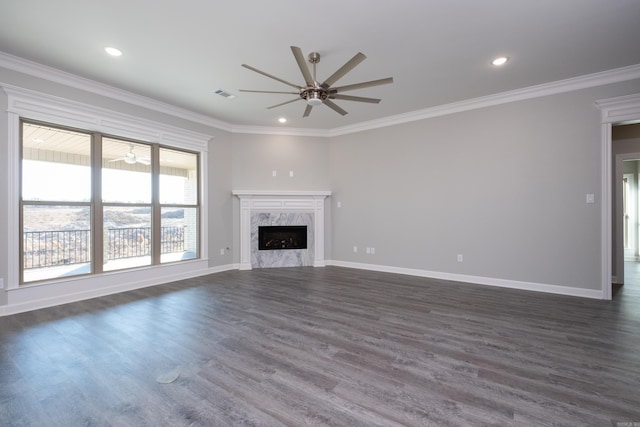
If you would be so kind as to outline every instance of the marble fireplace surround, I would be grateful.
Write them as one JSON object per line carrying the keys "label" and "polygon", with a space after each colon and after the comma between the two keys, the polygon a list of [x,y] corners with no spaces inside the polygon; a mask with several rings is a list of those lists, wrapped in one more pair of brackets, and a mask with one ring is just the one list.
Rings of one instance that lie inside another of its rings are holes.
{"label": "marble fireplace surround", "polygon": [[324,212],[325,198],[331,195],[331,191],[288,191],[254,190],[233,190],[232,194],[240,199],[239,219],[240,229],[240,270],[252,270],[252,248],[253,244],[257,245],[257,241],[253,242],[251,229],[253,216],[257,214],[272,214],[277,215],[293,213],[309,213],[313,219],[313,224],[305,224],[309,227],[312,227],[313,245],[311,249],[313,254],[312,266],[317,267],[325,267],[324,250]]}

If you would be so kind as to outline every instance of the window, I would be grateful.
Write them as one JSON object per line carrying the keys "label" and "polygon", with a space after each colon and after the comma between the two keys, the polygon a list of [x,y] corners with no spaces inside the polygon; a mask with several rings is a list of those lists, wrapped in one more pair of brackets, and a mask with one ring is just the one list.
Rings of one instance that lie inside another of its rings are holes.
{"label": "window", "polygon": [[105,272],[199,258],[199,154],[179,149],[36,122],[21,121],[21,183],[20,214],[21,238],[20,283],[27,283],[63,277]]}

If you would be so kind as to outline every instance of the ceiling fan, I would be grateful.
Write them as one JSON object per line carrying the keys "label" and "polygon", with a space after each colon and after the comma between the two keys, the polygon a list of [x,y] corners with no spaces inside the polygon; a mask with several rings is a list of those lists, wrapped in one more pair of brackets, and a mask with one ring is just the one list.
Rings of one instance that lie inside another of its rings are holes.
{"label": "ceiling fan", "polygon": [[303,86],[294,84],[257,69],[246,64],[242,64],[243,67],[290,86],[296,88],[297,92],[268,91],[252,90],[239,90],[243,92],[289,94],[299,95],[294,99],[268,107],[268,109],[279,107],[303,99],[307,104],[302,117],[307,117],[314,106],[325,105],[344,116],[348,113],[331,100],[341,100],[372,103],[379,103],[381,99],[345,95],[341,94],[347,91],[391,83],[394,81],[392,77],[342,86],[334,87],[332,85],[354,68],[367,57],[363,53],[358,53],[323,82],[319,84],[316,78],[316,65],[320,60],[320,54],[314,51],[308,55],[308,60],[313,66],[313,76],[305,61],[303,53],[299,47],[291,46],[291,49],[305,81]]}
{"label": "ceiling fan", "polygon": [[110,160],[110,162],[123,161],[128,164],[134,164],[139,163],[145,165],[150,165],[150,158],[145,158],[137,157],[133,152],[134,147],[133,144],[130,144],[129,149],[125,156],[117,159]]}

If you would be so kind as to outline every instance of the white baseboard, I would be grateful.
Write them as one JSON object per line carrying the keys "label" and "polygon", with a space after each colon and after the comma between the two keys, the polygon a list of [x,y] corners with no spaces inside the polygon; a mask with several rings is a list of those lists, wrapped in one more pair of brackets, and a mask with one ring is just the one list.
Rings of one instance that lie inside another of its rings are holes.
{"label": "white baseboard", "polygon": [[[232,270],[241,269],[241,264],[236,263],[219,266],[182,271],[172,274],[157,276],[150,279],[142,278],[119,285],[99,287],[90,290],[40,298],[36,298],[21,302],[0,306],[0,317],[4,316],[108,295],[181,280]],[[476,284],[564,295],[597,299],[603,299],[603,291],[545,284],[492,278],[431,271],[380,265],[330,260],[326,260],[325,265],[391,273]],[[1,286],[4,280],[0,279]]]}
{"label": "white baseboard", "polygon": [[[176,281],[213,274],[234,269],[234,264],[225,265],[208,268],[195,268],[187,270],[179,269],[182,271],[165,271],[165,274],[157,275],[159,274],[137,274],[134,279],[118,285],[107,285],[97,286],[92,289],[52,296],[42,292],[42,297],[33,297],[23,301],[13,302],[9,301],[9,304],[0,307],[0,317],[79,301],[129,291],[146,287],[159,285]],[[31,291],[31,293],[38,295],[33,286],[32,289],[18,289],[8,290],[11,292]],[[113,276],[126,277],[127,273],[123,273],[113,274]],[[43,289],[50,285],[42,285],[38,288]],[[132,272],[128,276],[132,276],[136,273]]]}
{"label": "white baseboard", "polygon": [[[227,264],[229,265],[224,265],[213,267],[211,267],[207,269],[205,274],[213,274],[232,270],[237,269],[237,264]],[[197,276],[192,276],[195,277]]]}
{"label": "white baseboard", "polygon": [[371,264],[349,262],[332,260],[325,263],[328,265],[398,274],[445,280],[492,286],[515,289],[540,292],[580,297],[596,299],[603,299],[603,294],[601,290],[594,290],[537,283],[466,275],[397,267]]}

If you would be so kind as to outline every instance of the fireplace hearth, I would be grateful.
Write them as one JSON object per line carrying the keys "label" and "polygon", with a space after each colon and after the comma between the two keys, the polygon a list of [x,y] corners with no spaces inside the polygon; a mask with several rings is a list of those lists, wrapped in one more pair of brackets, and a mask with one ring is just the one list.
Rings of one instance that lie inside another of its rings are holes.
{"label": "fireplace hearth", "polygon": [[306,224],[301,226],[260,226],[258,229],[258,250],[276,250],[299,249],[307,249],[307,228]]}

